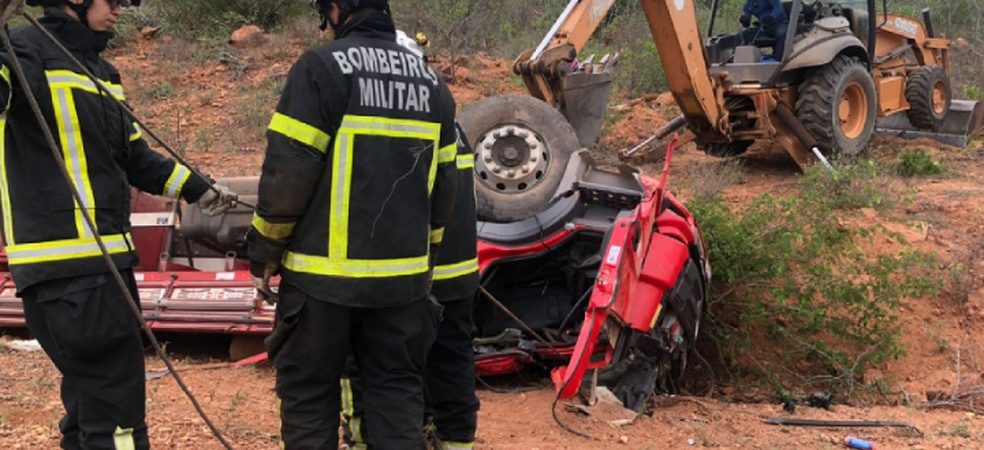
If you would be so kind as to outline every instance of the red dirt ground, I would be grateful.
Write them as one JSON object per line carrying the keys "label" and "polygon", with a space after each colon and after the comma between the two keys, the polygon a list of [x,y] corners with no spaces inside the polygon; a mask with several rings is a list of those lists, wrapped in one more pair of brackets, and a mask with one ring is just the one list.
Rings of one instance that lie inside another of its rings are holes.
{"label": "red dirt ground", "polygon": [[[552,389],[546,386],[525,393],[499,394],[483,389],[478,448],[502,449],[703,448],[839,448],[845,435],[859,435],[875,441],[881,449],[904,448],[941,449],[984,448],[984,418],[970,413],[920,409],[932,392],[951,392],[960,387],[984,384],[982,330],[984,312],[984,152],[980,140],[967,150],[944,149],[932,142],[902,142],[879,138],[871,152],[877,160],[892,161],[903,148],[929,147],[948,168],[946,176],[900,182],[897,187],[913,199],[888,211],[866,210],[844,220],[873,221],[940,258],[942,278],[953,265],[964,264],[963,278],[935,298],[909,299],[903,305],[908,356],[875,368],[872,373],[894,379],[896,391],[910,399],[910,406],[895,406],[887,396],[885,405],[866,407],[835,406],[832,412],[801,407],[795,417],[810,418],[902,420],[923,430],[923,438],[892,430],[845,430],[780,428],[762,424],[764,417],[784,414],[777,405],[732,403],[727,399],[665,399],[652,417],[643,417],[633,424],[618,429],[598,419],[558,411],[565,424],[594,436],[590,441],[563,431],[551,420]],[[216,177],[257,174],[263,156],[263,131],[277,99],[276,88],[302,50],[300,41],[270,35],[272,44],[250,49],[223,47],[208,49],[171,39],[141,40],[109,57],[122,71],[129,98],[153,129],[186,153],[188,159]],[[266,367],[202,369],[216,361],[192,352],[178,352],[178,365],[190,369],[183,373],[205,407],[238,448],[277,448],[277,424],[274,410],[273,371]],[[57,446],[59,417],[58,374],[43,353],[0,351],[0,448],[49,448]],[[170,378],[148,382],[148,417],[154,448],[219,448]],[[718,180],[724,198],[738,206],[765,192],[790,192],[801,175],[780,149],[757,148],[730,163],[740,167],[740,175],[732,180]],[[615,150],[632,146],[676,114],[671,100],[664,93],[616,104],[600,148]],[[498,92],[524,92],[505,61],[479,56],[457,61],[453,89],[460,106]],[[706,156],[687,145],[674,161],[673,185],[682,190],[695,180],[704,180],[721,170],[721,161]],[[900,245],[895,238],[875,234],[865,245],[875,251]],[[435,62],[444,73],[451,74],[449,61]],[[148,366],[161,366],[154,358],[148,358]]]}

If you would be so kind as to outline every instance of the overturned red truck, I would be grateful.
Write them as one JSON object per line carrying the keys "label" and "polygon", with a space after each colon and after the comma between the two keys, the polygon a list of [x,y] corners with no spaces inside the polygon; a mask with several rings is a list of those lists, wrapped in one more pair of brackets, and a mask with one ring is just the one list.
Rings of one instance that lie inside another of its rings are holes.
{"label": "overturned red truck", "polygon": [[[665,188],[668,163],[661,180],[651,179],[626,166],[610,172],[598,169],[584,150],[573,157],[562,183],[563,188],[545,211],[525,220],[509,223],[478,222],[478,249],[483,291],[477,294],[474,312],[476,327],[475,352],[477,374],[485,376],[518,372],[533,362],[553,367],[552,378],[562,398],[576,395],[588,370],[598,370],[600,379],[631,407],[680,376],[695,343],[705,305],[711,273],[700,231],[691,213]],[[249,226],[252,212],[243,206],[220,217],[205,217],[194,206],[180,205],[169,199],[134,193],[131,218],[133,240],[142,261],[136,271],[143,314],[153,329],[166,332],[265,335],[272,330],[273,308],[256,301],[246,259],[243,236]],[[22,306],[6,266],[6,254],[0,251],[0,327],[23,327]],[[258,177],[222,180],[248,201],[255,200]]]}

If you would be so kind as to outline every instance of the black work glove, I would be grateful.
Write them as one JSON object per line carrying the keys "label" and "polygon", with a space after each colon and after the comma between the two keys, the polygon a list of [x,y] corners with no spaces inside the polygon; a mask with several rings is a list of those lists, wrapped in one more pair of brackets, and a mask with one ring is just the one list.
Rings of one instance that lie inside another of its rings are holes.
{"label": "black work glove", "polygon": [[271,290],[270,283],[271,278],[279,273],[280,269],[280,262],[275,262],[265,263],[257,261],[250,261],[250,271],[254,285],[257,291],[257,300],[261,300],[272,305],[276,304],[279,299],[276,293]]}
{"label": "black work glove", "polygon": [[743,27],[748,29],[751,25],[751,17],[748,15],[743,14],[740,18],[740,22]]}

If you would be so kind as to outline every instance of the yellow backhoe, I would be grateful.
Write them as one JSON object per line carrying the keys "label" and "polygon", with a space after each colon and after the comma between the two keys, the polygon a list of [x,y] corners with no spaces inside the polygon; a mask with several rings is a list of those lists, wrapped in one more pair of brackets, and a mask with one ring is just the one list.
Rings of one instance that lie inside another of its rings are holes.
{"label": "yellow backhoe", "polygon": [[[878,11],[875,0],[817,1],[811,4],[796,0],[782,3],[786,20],[772,27],[772,32],[746,18],[743,29],[735,33],[714,33],[725,0],[713,0],[706,35],[701,34],[694,0],[641,0],[670,90],[683,114],[653,134],[658,140],[685,126],[683,138],[710,155],[725,157],[743,153],[757,140],[777,141],[801,167],[834,156],[853,156],[864,152],[875,130],[907,136],[929,136],[953,145],[962,145],[984,122],[980,103],[952,100],[948,56],[950,41],[936,33],[928,9],[920,20],[886,13],[886,0]],[[475,149],[480,217],[489,221],[524,220],[542,210],[556,195],[570,155],[579,148],[593,145],[600,131],[611,88],[613,60],[578,61],[578,55],[618,0],[572,0],[538,47],[519,55],[513,69],[522,76],[531,96],[509,95],[488,98],[465,109],[459,119]]]}

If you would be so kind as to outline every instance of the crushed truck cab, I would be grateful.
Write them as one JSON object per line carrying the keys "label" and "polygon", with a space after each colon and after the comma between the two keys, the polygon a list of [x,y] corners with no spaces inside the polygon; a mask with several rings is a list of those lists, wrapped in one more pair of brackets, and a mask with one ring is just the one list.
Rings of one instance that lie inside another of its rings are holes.
{"label": "crushed truck cab", "polygon": [[[583,150],[570,159],[563,189],[546,210],[525,220],[508,223],[479,222],[477,242],[482,286],[502,307],[478,293],[473,314],[477,329],[475,344],[477,374],[484,376],[517,372],[533,362],[555,368],[552,376],[562,397],[574,396],[588,370],[598,370],[600,383],[607,385],[631,407],[639,405],[638,380],[647,380],[648,390],[671,389],[692,351],[699,330],[711,273],[699,229],[691,213],[665,187],[665,182],[647,177],[626,166],[614,172],[599,170]],[[263,336],[271,332],[275,308],[258,301],[249,273],[243,238],[253,213],[242,206],[219,217],[207,217],[193,206],[177,204],[172,200],[135,192],[132,208],[132,235],[141,261],[135,272],[144,316],[153,330],[184,333],[214,333]],[[22,305],[6,266],[6,253],[0,253],[0,327],[24,327]],[[254,203],[258,177],[222,180],[248,203]],[[502,306],[524,323],[511,320]]]}

